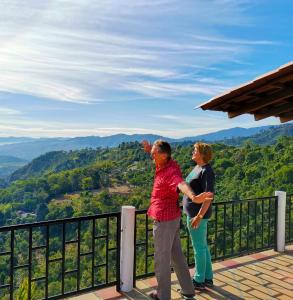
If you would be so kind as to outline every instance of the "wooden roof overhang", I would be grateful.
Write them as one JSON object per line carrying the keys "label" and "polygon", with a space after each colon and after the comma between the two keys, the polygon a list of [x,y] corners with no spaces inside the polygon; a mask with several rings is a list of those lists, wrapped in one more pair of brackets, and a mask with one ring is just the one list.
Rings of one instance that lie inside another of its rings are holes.
{"label": "wooden roof overhang", "polygon": [[197,106],[205,110],[210,110],[227,112],[230,119],[240,115],[247,113],[254,115],[255,120],[260,120],[272,116],[279,117],[281,123],[284,123],[293,120],[293,61],[271,72],[265,74],[255,79],[254,80],[213,98],[207,102]]}

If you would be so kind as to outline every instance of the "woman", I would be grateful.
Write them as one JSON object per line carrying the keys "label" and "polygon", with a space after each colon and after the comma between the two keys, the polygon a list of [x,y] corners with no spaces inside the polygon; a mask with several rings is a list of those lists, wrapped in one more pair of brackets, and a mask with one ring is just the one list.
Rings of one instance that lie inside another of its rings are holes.
{"label": "woman", "polygon": [[[203,290],[206,286],[211,287],[213,286],[213,275],[211,259],[209,248],[207,242],[207,227],[208,221],[211,216],[212,210],[211,200],[207,200],[201,204],[194,203],[186,196],[184,196],[183,201],[184,211],[187,215],[187,225],[191,238],[195,256],[196,268],[194,276],[192,280],[196,290]],[[209,163],[212,158],[212,151],[211,146],[205,143],[199,143],[194,144],[194,150],[192,153],[192,158],[197,164],[186,179],[195,194],[197,195],[203,192],[210,192],[214,193],[214,188],[215,176],[212,168]]]}

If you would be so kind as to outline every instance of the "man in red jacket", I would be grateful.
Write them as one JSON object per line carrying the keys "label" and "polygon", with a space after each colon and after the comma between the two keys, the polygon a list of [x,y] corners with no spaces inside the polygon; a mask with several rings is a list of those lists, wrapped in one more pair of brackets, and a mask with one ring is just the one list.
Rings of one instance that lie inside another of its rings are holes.
{"label": "man in red jacket", "polygon": [[147,141],[143,141],[144,150],[149,153],[154,161],[156,168],[150,206],[148,210],[148,214],[153,220],[155,272],[158,284],[157,291],[152,292],[150,295],[153,299],[160,300],[171,300],[171,270],[170,265],[172,264],[182,289],[181,292],[183,299],[194,299],[194,288],[191,280],[187,263],[181,247],[180,236],[180,221],[181,213],[178,200],[180,191],[186,195],[196,203],[201,203],[211,198],[210,193],[203,193],[197,196],[192,191],[187,183],[183,179],[179,165],[171,158],[171,149],[170,144],[162,140],[157,140],[152,147]]}

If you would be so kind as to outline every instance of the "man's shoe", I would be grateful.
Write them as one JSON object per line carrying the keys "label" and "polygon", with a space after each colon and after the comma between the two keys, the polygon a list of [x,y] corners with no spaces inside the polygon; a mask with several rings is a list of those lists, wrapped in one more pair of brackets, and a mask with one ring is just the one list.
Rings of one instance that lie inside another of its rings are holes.
{"label": "man's shoe", "polygon": [[193,277],[192,282],[195,289],[196,290],[205,290],[205,283],[201,283],[197,282]]}
{"label": "man's shoe", "polygon": [[158,296],[156,291],[154,291],[150,293],[149,296],[151,298],[155,300],[160,300]]}
{"label": "man's shoe", "polygon": [[194,298],[195,300],[194,295],[190,294],[185,294],[181,292],[180,292],[182,299],[187,300],[194,300]]}
{"label": "man's shoe", "polygon": [[214,286],[213,281],[212,279],[206,279],[205,282],[205,286],[210,287],[208,288],[212,288]]}

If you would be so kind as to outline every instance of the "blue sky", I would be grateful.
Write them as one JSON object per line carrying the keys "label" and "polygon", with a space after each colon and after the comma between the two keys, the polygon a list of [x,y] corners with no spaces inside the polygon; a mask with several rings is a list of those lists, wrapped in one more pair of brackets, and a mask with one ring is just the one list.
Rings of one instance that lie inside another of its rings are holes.
{"label": "blue sky", "polygon": [[237,126],[250,127],[279,124],[279,119],[271,118],[257,122],[249,115],[229,120],[224,113],[194,110],[195,106],[226,90],[250,80],[292,60],[293,48],[293,1],[289,0],[177,0],[91,0],[53,0],[49,1],[29,0],[0,1],[0,136],[67,137],[71,136],[108,135],[119,133],[152,133],[172,137],[191,136]]}

